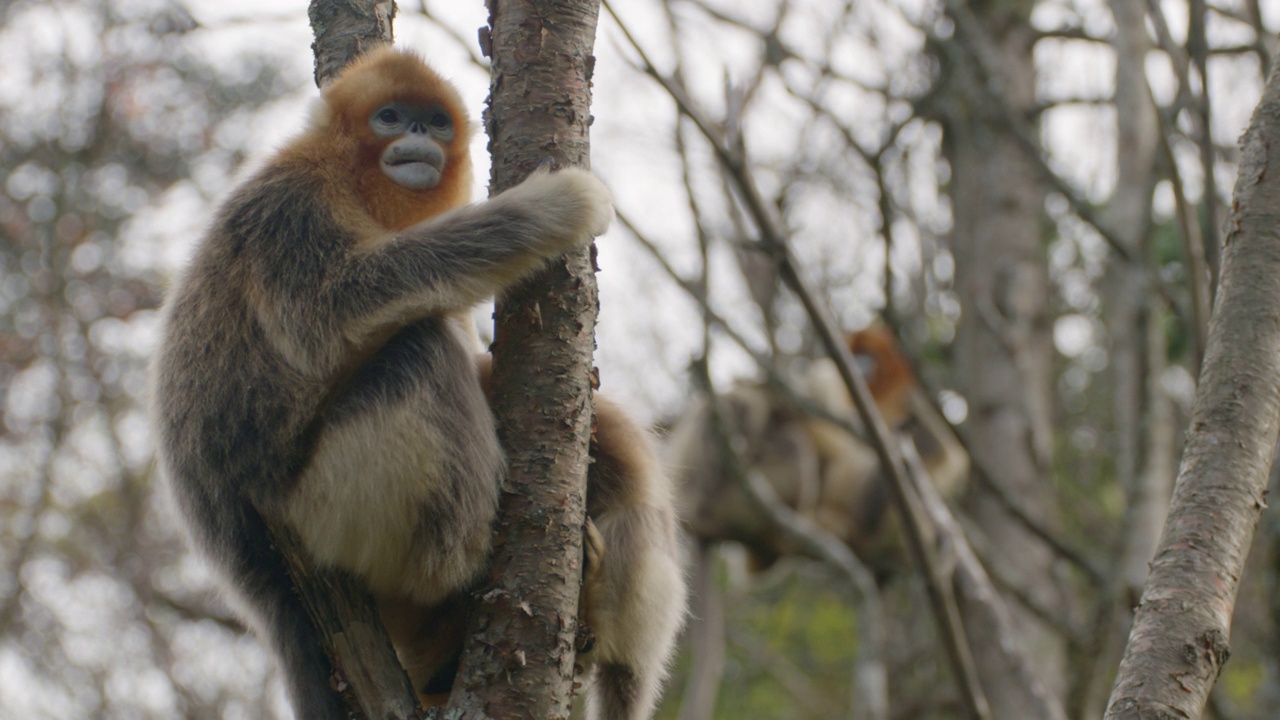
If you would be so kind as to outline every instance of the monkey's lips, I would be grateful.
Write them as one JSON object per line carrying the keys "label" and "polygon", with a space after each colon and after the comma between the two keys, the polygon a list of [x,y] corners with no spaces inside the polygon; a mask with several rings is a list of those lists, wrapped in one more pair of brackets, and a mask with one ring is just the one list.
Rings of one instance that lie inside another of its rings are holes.
{"label": "monkey's lips", "polygon": [[383,162],[383,167],[385,174],[396,183],[407,188],[417,190],[426,190],[434,187],[439,183],[441,176],[440,169],[426,161],[402,160],[394,163]]}
{"label": "monkey's lips", "polygon": [[393,181],[402,186],[414,190],[425,190],[433,188],[440,182],[445,161],[444,152],[432,143],[405,140],[390,145],[382,155],[381,163],[384,174]]}

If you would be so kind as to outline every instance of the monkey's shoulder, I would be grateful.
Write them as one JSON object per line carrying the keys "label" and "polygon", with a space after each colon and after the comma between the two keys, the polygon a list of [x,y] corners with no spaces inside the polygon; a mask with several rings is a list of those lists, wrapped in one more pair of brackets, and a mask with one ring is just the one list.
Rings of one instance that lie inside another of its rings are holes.
{"label": "monkey's shoulder", "polygon": [[270,163],[237,188],[218,210],[209,238],[210,242],[222,242],[232,254],[257,251],[296,252],[308,249],[334,248],[354,242],[354,232],[338,217],[346,205],[333,197],[332,184],[321,169],[309,163],[277,161]]}

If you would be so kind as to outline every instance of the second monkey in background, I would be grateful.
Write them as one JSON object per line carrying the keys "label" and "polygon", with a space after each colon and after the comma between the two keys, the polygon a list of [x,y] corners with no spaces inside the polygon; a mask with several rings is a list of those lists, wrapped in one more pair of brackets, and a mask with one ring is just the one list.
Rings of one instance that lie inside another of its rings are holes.
{"label": "second monkey in background", "polygon": [[[873,447],[834,423],[807,414],[765,384],[742,382],[720,396],[726,419],[746,441],[742,459],[769,481],[782,503],[811,519],[846,544],[882,579],[890,575],[906,560],[891,495]],[[705,543],[731,541],[743,544],[758,568],[799,551],[795,544],[752,504],[736,478],[730,477],[718,454],[708,406],[703,399],[674,422],[666,444],[669,464],[680,475],[681,516],[692,536]],[[956,498],[968,483],[969,455],[922,391],[889,329],[879,326],[849,334],[848,347],[863,370],[877,408],[890,428],[913,439],[933,483],[945,498]],[[813,362],[798,384],[808,399],[836,417],[855,418],[854,406],[833,363],[826,358]]]}

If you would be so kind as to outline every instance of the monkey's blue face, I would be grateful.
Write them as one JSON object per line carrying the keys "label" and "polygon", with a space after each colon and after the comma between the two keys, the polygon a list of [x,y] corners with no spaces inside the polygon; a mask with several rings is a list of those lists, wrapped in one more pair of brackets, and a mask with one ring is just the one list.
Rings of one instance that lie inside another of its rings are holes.
{"label": "monkey's blue face", "polygon": [[430,190],[439,184],[444,172],[448,147],[457,135],[455,123],[447,111],[439,105],[419,105],[397,102],[392,102],[375,109],[368,123],[374,135],[389,141],[382,153],[380,163],[383,173],[395,183],[410,190],[421,191]]}

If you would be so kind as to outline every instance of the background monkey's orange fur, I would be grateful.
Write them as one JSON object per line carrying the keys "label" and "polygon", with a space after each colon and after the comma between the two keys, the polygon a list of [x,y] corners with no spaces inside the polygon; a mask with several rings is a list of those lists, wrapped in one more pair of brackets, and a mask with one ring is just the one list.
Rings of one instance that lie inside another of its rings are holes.
{"label": "background monkey's orange fur", "polygon": [[[832,422],[805,414],[766,385],[742,383],[721,397],[727,418],[746,439],[744,459],[769,480],[782,502],[811,518],[850,547],[883,577],[901,563],[899,538],[888,491],[874,448]],[[693,535],[706,542],[732,540],[746,545],[757,566],[768,565],[778,557],[799,552],[797,547],[748,502],[737,480],[728,476],[716,452],[705,403],[689,409],[672,428],[667,445],[672,465],[681,471],[682,517]],[[846,342],[862,369],[876,406],[890,428],[913,437],[932,479],[944,496],[954,497],[963,489],[968,470],[968,456],[920,389],[909,364],[888,327],[878,326],[849,334]],[[807,397],[833,415],[856,421],[852,402],[832,361],[824,359],[814,362],[801,380]]]}
{"label": "background monkey's orange fur", "polygon": [[909,395],[916,384],[914,374],[909,363],[899,350],[891,331],[883,325],[878,325],[847,335],[847,344],[853,356],[870,359],[871,367],[865,378],[878,409],[890,427],[896,427],[906,419],[909,413]]}

